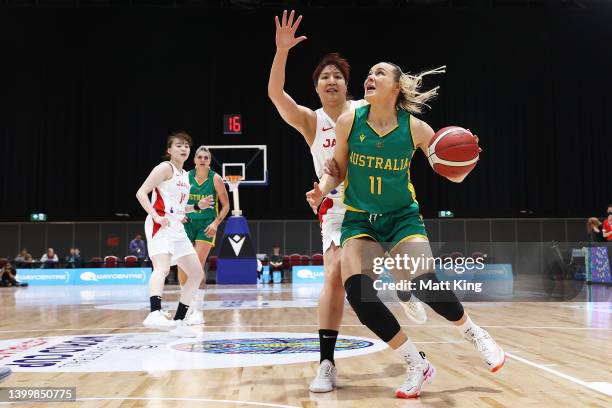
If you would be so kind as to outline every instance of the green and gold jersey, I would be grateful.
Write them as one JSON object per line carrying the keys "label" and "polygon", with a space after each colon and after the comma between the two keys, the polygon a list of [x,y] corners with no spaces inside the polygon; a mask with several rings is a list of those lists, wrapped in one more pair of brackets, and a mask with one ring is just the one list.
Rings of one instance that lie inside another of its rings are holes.
{"label": "green and gold jersey", "polygon": [[192,220],[201,220],[205,219],[216,218],[218,211],[218,198],[214,183],[214,178],[216,174],[213,170],[209,170],[208,178],[201,184],[197,183],[195,176],[196,175],[195,168],[189,171],[190,192],[189,199],[187,204],[192,205],[196,204],[203,198],[209,195],[213,195],[214,201],[214,207],[193,212],[187,214],[188,218]]}
{"label": "green and gold jersey", "polygon": [[410,163],[415,150],[410,125],[410,113],[401,109],[397,113],[397,127],[383,135],[379,134],[367,121],[370,105],[366,105],[356,109],[353,122],[348,141],[349,151],[349,157],[346,177],[344,183],[344,202],[349,210],[380,214],[388,213],[403,207],[409,207],[416,201],[414,188],[410,181]]}

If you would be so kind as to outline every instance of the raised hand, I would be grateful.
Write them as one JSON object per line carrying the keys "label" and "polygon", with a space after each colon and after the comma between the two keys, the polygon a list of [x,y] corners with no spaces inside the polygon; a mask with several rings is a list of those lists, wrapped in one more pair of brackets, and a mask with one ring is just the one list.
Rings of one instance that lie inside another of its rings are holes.
{"label": "raised hand", "polygon": [[300,15],[295,22],[293,21],[295,13],[294,9],[291,12],[287,20],[287,11],[285,10],[282,16],[282,20],[280,23],[278,16],[275,16],[276,30],[276,44],[277,50],[288,50],[307,38],[306,36],[301,36],[295,39],[295,33],[303,17]]}

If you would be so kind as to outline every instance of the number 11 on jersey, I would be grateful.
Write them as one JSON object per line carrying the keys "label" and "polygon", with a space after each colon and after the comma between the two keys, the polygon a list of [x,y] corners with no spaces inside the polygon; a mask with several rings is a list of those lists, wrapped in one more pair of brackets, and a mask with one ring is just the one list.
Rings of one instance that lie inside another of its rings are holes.
{"label": "number 11 on jersey", "polygon": [[369,176],[371,189],[371,194],[374,195],[375,193],[375,182],[376,180],[377,188],[377,195],[381,195],[382,193],[382,177],[378,176],[379,177]]}

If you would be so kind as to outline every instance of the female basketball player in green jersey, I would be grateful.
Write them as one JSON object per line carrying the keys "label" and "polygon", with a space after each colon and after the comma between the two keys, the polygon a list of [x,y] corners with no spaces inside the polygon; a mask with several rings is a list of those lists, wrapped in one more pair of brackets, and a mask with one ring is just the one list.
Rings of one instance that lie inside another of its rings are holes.
{"label": "female basketball player in green jersey", "polygon": [[[342,113],[349,111],[352,106],[364,105],[365,101],[350,101],[347,96],[350,67],[348,62],[335,53],[324,56],[314,71],[312,79],[322,107],[314,110],[297,103],[284,89],[286,63],[290,49],[306,39],[305,35],[296,37],[296,32],[302,19],[301,15],[294,21],[295,11],[288,14],[285,10],[281,18],[276,17],[276,52],[271,69],[268,87],[268,94],[284,121],[296,129],[304,138],[312,154],[317,175],[322,175],[325,160],[333,156],[333,152],[336,141],[334,132],[335,122]],[[336,192],[325,201],[332,206],[324,206],[319,214],[321,222],[324,264],[324,284],[319,297],[318,316],[319,320],[320,364],[316,377],[309,386],[311,392],[329,392],[335,388],[337,371],[334,360],[334,349],[343,314],[345,294],[340,272],[340,233],[344,210],[340,195]],[[426,314],[421,303],[409,297],[409,292],[401,304],[405,313],[411,320],[421,323],[426,320]]]}
{"label": "female basketball player in green jersey", "polygon": [[[413,76],[403,73],[396,64],[380,63],[372,67],[364,84],[365,98],[370,104],[342,115],[336,125],[337,143],[334,154],[339,178],[327,174],[306,195],[309,203],[315,210],[324,196],[343,180],[345,184],[344,200],[347,210],[342,227],[342,251],[341,262],[342,276],[348,300],[361,321],[400,355],[407,364],[407,378],[396,391],[396,397],[411,398],[418,396],[424,383],[430,383],[436,373],[434,367],[405,335],[395,318],[377,295],[373,280],[361,272],[372,266],[370,254],[383,255],[378,243],[389,243],[391,256],[433,258],[410,178],[409,167],[414,151],[419,147],[425,152],[434,132],[429,125],[413,116],[437,94],[437,88],[424,92],[419,91],[422,78],[426,74],[444,72],[436,70]],[[452,291],[441,287],[432,269],[421,268],[407,276],[414,285],[412,293],[443,317],[452,322],[475,347],[491,371],[497,371],[504,364],[505,354],[485,330],[473,323]],[[461,182],[465,176],[450,181]]]}
{"label": "female basketball player in green jersey", "polygon": [[[210,168],[211,156],[209,149],[201,145],[196,151],[194,159],[195,168],[189,171],[190,193],[188,204],[196,203],[203,198],[211,196],[215,206],[187,214],[187,222],[183,224],[187,235],[194,244],[200,262],[204,266],[210,251],[215,244],[217,228],[229,212],[229,199],[222,178]],[[202,305],[204,298],[204,290],[206,278],[204,277],[195,296],[185,322],[190,325],[195,325],[205,323],[202,311]],[[178,274],[181,287],[186,280],[186,274],[179,268]],[[221,204],[221,211],[219,211],[219,200]]]}

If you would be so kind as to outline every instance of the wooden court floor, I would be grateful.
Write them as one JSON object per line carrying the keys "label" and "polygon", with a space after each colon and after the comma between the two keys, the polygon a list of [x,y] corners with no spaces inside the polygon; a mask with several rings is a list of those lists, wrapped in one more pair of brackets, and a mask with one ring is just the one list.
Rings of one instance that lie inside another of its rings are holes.
{"label": "wooden court floor", "polygon": [[[206,301],[215,307],[205,311],[206,324],[196,328],[203,333],[196,339],[169,339],[167,334],[140,327],[146,313],[146,288],[63,289],[54,287],[0,288],[0,363],[13,365],[14,373],[1,387],[76,386],[78,401],[67,403],[19,403],[14,406],[51,407],[348,407],[612,407],[612,305],[609,287],[598,288],[603,302],[466,303],[465,307],[475,321],[486,328],[507,353],[508,359],[503,369],[494,375],[488,372],[470,345],[462,340],[455,329],[427,308],[430,321],[422,326],[411,324],[397,305],[390,305],[406,332],[437,368],[437,376],[417,400],[398,400],[393,397],[393,389],[404,380],[404,367],[391,350],[379,346],[372,332],[360,324],[350,307],[345,305],[343,325],[340,336],[357,336],[336,359],[339,375],[339,390],[325,394],[309,394],[308,385],[318,367],[318,355],[312,352],[317,329],[316,288],[299,289],[286,285],[224,287],[210,286]],[[224,338],[239,339],[243,354],[227,353]],[[178,295],[177,287],[169,286],[163,300],[174,306]],[[42,361],[48,361],[49,367],[18,367]],[[293,346],[311,348],[305,351],[290,352]],[[278,342],[286,342],[287,348],[278,348]]]}

